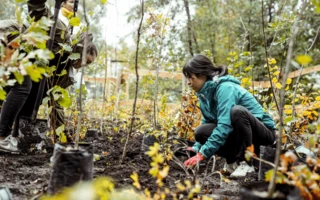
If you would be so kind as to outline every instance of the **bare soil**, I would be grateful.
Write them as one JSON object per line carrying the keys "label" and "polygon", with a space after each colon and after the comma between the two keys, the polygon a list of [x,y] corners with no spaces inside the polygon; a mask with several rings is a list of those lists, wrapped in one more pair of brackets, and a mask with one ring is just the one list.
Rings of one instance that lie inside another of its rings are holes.
{"label": "bare soil", "polygon": [[[130,175],[136,171],[139,175],[139,179],[143,189],[147,187],[152,192],[156,191],[157,187],[154,179],[149,173],[151,159],[141,151],[142,136],[135,136],[130,139],[128,152],[124,164],[120,163],[122,153],[124,144],[124,134],[115,134],[106,136],[93,141],[95,154],[100,155],[100,160],[94,162],[94,178],[101,176],[107,176],[112,178],[118,188],[127,186],[133,184]],[[0,153],[0,187],[8,187],[13,195],[13,199],[23,200],[26,199],[36,199],[47,191],[50,174],[50,158],[52,155],[52,149],[48,148],[46,153],[30,153],[17,155],[5,153]],[[249,174],[246,178],[235,180],[230,180],[227,176],[223,178],[228,181],[223,181],[221,186],[219,176],[214,176],[207,181],[202,193],[211,194],[214,199],[239,199],[239,190],[241,185],[251,183],[257,181],[257,174]],[[178,182],[193,177],[187,177],[186,173],[174,162],[170,162],[170,171],[168,176],[164,181],[166,187],[173,189]],[[188,157],[179,156],[180,161],[184,161]]]}

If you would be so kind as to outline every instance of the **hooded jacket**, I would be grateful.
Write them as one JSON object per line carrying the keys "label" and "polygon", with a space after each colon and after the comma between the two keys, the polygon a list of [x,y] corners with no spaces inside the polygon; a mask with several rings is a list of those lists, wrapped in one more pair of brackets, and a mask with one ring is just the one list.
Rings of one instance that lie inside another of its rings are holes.
{"label": "hooded jacket", "polygon": [[216,77],[212,80],[208,80],[197,94],[200,102],[200,109],[202,113],[202,124],[211,123],[217,124],[217,126],[212,133],[204,145],[202,145],[197,141],[192,148],[197,152],[199,152],[207,158],[209,158],[225,143],[228,136],[233,131],[230,114],[232,106],[238,105],[243,106],[265,125],[268,129],[275,129],[275,125],[273,119],[268,114],[264,112],[262,107],[253,96],[247,90],[240,86],[240,82],[232,76],[227,75],[218,78]]}

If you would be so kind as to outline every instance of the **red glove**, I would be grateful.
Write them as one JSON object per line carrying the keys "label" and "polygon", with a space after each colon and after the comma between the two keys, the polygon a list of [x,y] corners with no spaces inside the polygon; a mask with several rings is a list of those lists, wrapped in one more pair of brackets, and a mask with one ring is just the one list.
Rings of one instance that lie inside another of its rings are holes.
{"label": "red glove", "polygon": [[198,155],[192,157],[186,161],[184,162],[184,166],[187,167],[192,167],[194,166],[199,162],[206,159],[201,153],[196,154]]}

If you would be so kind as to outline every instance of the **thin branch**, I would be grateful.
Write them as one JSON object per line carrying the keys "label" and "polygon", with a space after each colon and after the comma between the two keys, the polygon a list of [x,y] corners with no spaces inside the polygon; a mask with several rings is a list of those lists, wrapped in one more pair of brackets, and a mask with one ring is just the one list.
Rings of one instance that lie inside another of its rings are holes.
{"label": "thin branch", "polygon": [[[277,137],[277,147],[275,159],[275,165],[271,180],[268,189],[268,196],[271,197],[275,190],[275,185],[276,173],[278,169],[280,162],[281,146],[281,142],[283,126],[283,110],[285,102],[285,97],[284,99],[285,93],[285,89],[283,86],[280,91],[280,111],[279,115],[280,121],[279,133],[279,137]],[[289,40],[289,44],[286,62],[284,77],[282,81],[282,85],[284,86],[288,77],[290,65],[291,63],[293,52],[294,41],[299,29],[298,24],[298,18],[294,23],[292,28],[291,31],[291,36]]]}
{"label": "thin branch", "polygon": [[262,162],[269,165],[274,168],[276,167],[276,165],[270,162],[255,156],[252,157],[252,158]]}
{"label": "thin branch", "polygon": [[205,180],[216,174],[218,174],[220,178],[220,183],[219,184],[221,188],[222,184],[222,178],[223,180],[222,176],[223,177],[221,173],[222,172],[217,171],[215,172],[214,172],[205,177],[204,178],[202,181],[203,184]]}
{"label": "thin branch", "polygon": [[272,90],[273,96],[278,112],[279,112],[279,107],[274,90],[273,84],[272,82],[271,73],[269,67],[268,57],[267,44],[265,29],[264,26],[265,28],[264,17],[264,0],[262,0],[261,10],[262,16],[262,30],[263,32],[264,42],[266,61],[268,73],[270,84]]}
{"label": "thin branch", "polygon": [[136,81],[135,95],[132,112],[132,116],[131,120],[130,129],[128,133],[127,132],[127,136],[123,152],[121,160],[121,162],[122,164],[125,158],[128,144],[129,138],[131,135],[133,128],[133,127],[135,120],[135,113],[137,101],[138,91],[139,82],[138,65],[139,47],[140,41],[141,31],[144,15],[144,0],[141,0],[141,18],[139,26],[137,32],[137,41],[136,48],[135,63]]}
{"label": "thin branch", "polygon": [[187,176],[190,176],[189,172],[187,170],[184,166],[182,161],[181,161],[174,155],[172,155],[172,161],[176,163],[179,167],[183,169]]}

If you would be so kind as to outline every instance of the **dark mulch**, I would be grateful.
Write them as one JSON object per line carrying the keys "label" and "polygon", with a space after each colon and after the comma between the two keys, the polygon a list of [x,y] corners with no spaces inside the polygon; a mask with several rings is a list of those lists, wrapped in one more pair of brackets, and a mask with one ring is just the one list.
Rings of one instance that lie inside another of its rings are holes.
{"label": "dark mulch", "polygon": [[[132,181],[130,175],[134,172],[138,172],[140,182],[143,188],[148,188],[152,192],[157,191],[157,186],[153,177],[149,173],[151,159],[141,151],[141,146],[142,136],[135,136],[130,139],[127,155],[124,163],[120,163],[125,140],[124,134],[112,134],[114,135],[105,136],[93,141],[94,143],[94,153],[100,155],[100,160],[94,162],[94,178],[101,176],[107,176],[112,178],[118,188],[131,185]],[[9,188],[13,195],[13,199],[30,199],[47,191],[50,174],[50,158],[52,155],[52,149],[48,148],[48,153],[32,153],[16,155],[4,153],[0,153],[0,186],[4,186]],[[243,179],[237,180],[223,181],[221,186],[219,176],[214,176],[205,182],[204,191],[212,195],[216,199],[239,199],[239,189],[240,185],[250,183],[257,180],[256,174],[252,174]],[[166,187],[173,189],[177,183],[186,179],[192,179],[193,177],[188,177],[184,171],[174,162],[169,162],[170,170],[168,177],[164,181]],[[188,157],[180,156],[179,159],[183,161]],[[205,167],[201,167],[200,172],[204,170]]]}

